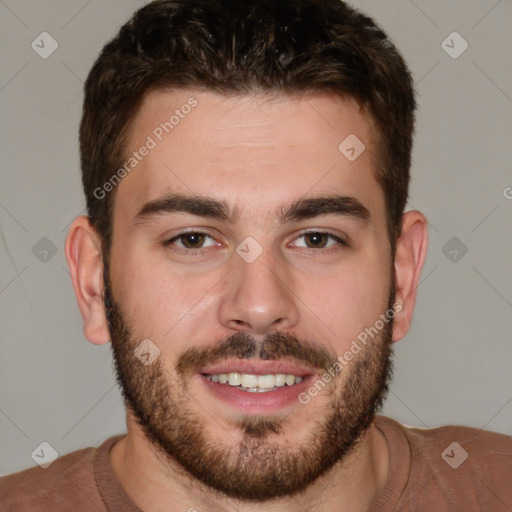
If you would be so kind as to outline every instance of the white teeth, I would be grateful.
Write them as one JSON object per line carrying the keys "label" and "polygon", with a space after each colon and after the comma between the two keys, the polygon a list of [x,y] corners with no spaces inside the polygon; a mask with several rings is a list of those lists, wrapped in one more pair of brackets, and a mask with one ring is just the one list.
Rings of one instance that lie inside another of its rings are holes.
{"label": "white teeth", "polygon": [[266,389],[275,387],[274,380],[274,376],[272,375],[260,375],[257,377],[258,387]]}
{"label": "white teeth", "polygon": [[223,384],[228,384],[232,386],[239,386],[246,391],[250,391],[269,390],[273,388],[280,387],[287,385],[290,386],[302,382],[304,377],[287,374],[276,374],[258,375],[235,372],[231,372],[226,374],[226,373],[210,375],[205,375],[209,380]]}
{"label": "white teeth", "polygon": [[241,374],[241,379],[240,379],[242,388],[243,387],[250,388],[254,388],[258,387],[259,376],[255,375],[245,374]]}
{"label": "white teeth", "polygon": [[241,384],[240,373],[235,372],[233,373],[229,373],[228,376],[228,381],[229,385],[233,386],[237,386]]}
{"label": "white teeth", "polygon": [[280,387],[285,385],[286,374],[277,374],[274,376],[274,380],[275,386]]}

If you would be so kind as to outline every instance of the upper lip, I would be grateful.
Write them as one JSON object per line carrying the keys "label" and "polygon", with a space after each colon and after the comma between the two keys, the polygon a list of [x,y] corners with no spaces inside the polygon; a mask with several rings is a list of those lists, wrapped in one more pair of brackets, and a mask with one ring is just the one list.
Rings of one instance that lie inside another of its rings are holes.
{"label": "upper lip", "polygon": [[233,359],[202,368],[198,373],[211,375],[233,373],[235,372],[256,375],[283,374],[301,376],[311,375],[320,373],[320,369],[300,365],[291,361],[279,360],[268,361],[264,360],[255,361],[247,360]]}

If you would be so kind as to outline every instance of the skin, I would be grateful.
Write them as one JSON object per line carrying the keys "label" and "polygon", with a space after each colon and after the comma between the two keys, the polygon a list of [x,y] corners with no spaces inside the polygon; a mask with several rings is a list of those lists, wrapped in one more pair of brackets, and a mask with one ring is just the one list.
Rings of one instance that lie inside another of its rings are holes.
{"label": "skin", "polygon": [[[110,272],[111,292],[129,323],[134,340],[151,339],[160,349],[158,364],[175,379],[177,359],[190,347],[209,348],[240,331],[259,341],[276,330],[310,341],[333,356],[344,354],[358,334],[371,325],[384,313],[390,290],[390,268],[394,271],[396,290],[395,302],[400,304],[389,336],[394,343],[403,338],[410,328],[418,284],[427,249],[427,223],[420,211],[405,212],[394,262],[390,260],[384,195],[374,176],[376,161],[371,121],[352,101],[328,95],[228,98],[209,92],[187,91],[157,91],[147,96],[131,127],[127,153],[141,147],[153,130],[193,95],[198,104],[116,187]],[[213,492],[160,454],[127,407],[127,436],[113,446],[110,456],[115,473],[130,498],[144,511],[188,510],[191,506],[203,511],[338,510],[341,502],[348,511],[366,510],[386,482],[389,466],[389,452],[384,436],[371,424],[354,450],[297,496],[285,496],[268,503],[239,501]],[[103,301],[103,266],[100,239],[85,217],[78,217],[71,226],[66,243],[66,253],[87,339],[94,344],[106,344],[110,339]],[[186,377],[187,389],[195,398],[187,403],[211,440],[226,449],[239,446],[244,437],[239,420],[250,415],[214,397],[196,374]],[[325,418],[331,396],[326,388],[306,405],[295,402],[276,412],[257,412],[260,416],[283,420],[280,432],[267,438],[274,446],[297,446],[316,430],[316,420]],[[170,193],[193,194],[226,201],[232,208],[238,207],[240,215],[236,223],[176,212],[152,217],[148,222],[137,223],[135,217],[143,205]],[[276,213],[298,199],[335,194],[354,197],[369,211],[368,221],[331,214],[280,224]],[[208,234],[203,251],[191,257],[181,240],[165,248],[163,243],[187,229]],[[310,247],[302,235],[309,230],[328,232],[349,240],[348,248],[330,238],[327,248]],[[340,153],[337,146],[351,133],[366,144],[366,150],[353,162]],[[264,251],[249,265],[235,249],[250,235]],[[346,380],[343,372],[336,384],[341,391]]]}

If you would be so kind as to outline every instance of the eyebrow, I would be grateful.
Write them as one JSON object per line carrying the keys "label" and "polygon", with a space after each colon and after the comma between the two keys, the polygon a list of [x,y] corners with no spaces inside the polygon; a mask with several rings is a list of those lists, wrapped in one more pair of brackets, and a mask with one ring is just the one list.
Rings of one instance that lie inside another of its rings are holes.
{"label": "eyebrow", "polygon": [[[177,212],[182,212],[217,220],[232,224],[236,224],[241,214],[239,207],[231,208],[226,201],[204,196],[176,194],[169,194],[164,197],[145,203],[135,217],[135,225],[145,224],[154,218]],[[299,221],[319,216],[332,214],[352,218],[362,223],[366,223],[370,217],[369,211],[358,199],[349,196],[335,195],[330,195],[321,197],[303,198],[294,201],[289,207],[283,207],[278,210],[278,222],[282,224],[292,221]]]}

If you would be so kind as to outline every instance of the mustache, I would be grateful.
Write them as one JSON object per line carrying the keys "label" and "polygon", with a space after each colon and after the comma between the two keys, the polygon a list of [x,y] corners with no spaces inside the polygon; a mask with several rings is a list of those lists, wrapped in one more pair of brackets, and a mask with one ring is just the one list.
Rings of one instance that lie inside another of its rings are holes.
{"label": "mustache", "polygon": [[237,332],[225,340],[219,342],[213,346],[204,348],[192,347],[186,350],[178,359],[176,367],[178,373],[182,375],[195,372],[205,366],[215,364],[227,359],[233,358],[244,359],[259,358],[263,360],[278,360],[282,359],[293,360],[298,363],[304,363],[309,366],[327,371],[332,367],[337,360],[336,355],[308,340],[300,340],[295,336],[281,332],[275,332],[268,334],[261,342],[255,339],[247,332]]}

